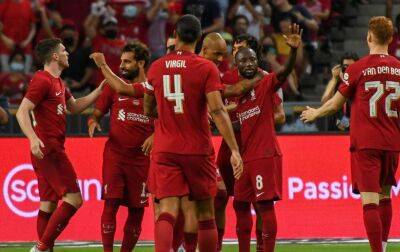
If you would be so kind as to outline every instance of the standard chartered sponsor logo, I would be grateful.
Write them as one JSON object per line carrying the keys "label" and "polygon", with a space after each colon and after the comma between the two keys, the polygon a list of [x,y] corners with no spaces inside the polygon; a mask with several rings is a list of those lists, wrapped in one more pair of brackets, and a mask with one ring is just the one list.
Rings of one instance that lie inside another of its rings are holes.
{"label": "standard chartered sponsor logo", "polygon": [[[33,171],[33,168],[31,164],[21,164],[11,169],[5,177],[3,185],[3,196],[6,204],[10,210],[18,216],[26,218],[35,217],[37,214],[40,198],[38,188],[38,183]],[[90,179],[78,180],[78,183],[81,190],[84,201],[94,200],[101,201],[101,184],[99,180],[95,178]]]}
{"label": "standard chartered sponsor logo", "polygon": [[241,113],[239,113],[239,119],[241,123],[245,120],[246,120],[256,115],[260,114],[261,111],[260,110],[259,106],[257,106]]}
{"label": "standard chartered sponsor logo", "polygon": [[125,109],[122,109],[118,111],[118,115],[117,119],[123,121],[127,120],[130,121],[135,121],[145,123],[149,123],[149,119],[148,117],[141,114],[137,114],[132,112],[128,112],[128,113],[123,110]]}
{"label": "standard chartered sponsor logo", "polygon": [[121,108],[118,112],[118,118],[116,119],[123,121],[125,121],[126,117],[126,114],[124,110],[122,109]]}
{"label": "standard chartered sponsor logo", "polygon": [[[288,177],[288,200],[294,200],[303,198],[307,200],[331,200],[354,199],[359,199],[360,195],[352,193],[352,187],[351,183],[346,175],[343,175],[340,180],[333,181],[329,182],[325,181],[306,181],[299,177]],[[392,188],[392,193],[393,197],[399,196],[400,192],[400,180],[397,186]]]}
{"label": "standard chartered sponsor logo", "polygon": [[59,104],[57,107],[57,115],[63,115],[65,110],[65,106],[63,104]]}

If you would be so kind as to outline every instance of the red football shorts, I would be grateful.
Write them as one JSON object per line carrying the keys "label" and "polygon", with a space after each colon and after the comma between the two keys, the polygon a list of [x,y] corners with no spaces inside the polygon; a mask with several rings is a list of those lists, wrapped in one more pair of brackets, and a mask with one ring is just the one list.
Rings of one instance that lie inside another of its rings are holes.
{"label": "red football shorts", "polygon": [[39,159],[32,155],[31,158],[33,167],[38,180],[38,185],[40,200],[43,201],[58,201],[67,193],[76,193],[81,192],[77,182],[77,177],[72,165],[63,148],[52,149],[47,144],[43,159]]}
{"label": "red football shorts", "polygon": [[398,167],[399,152],[369,149],[364,149],[351,152],[351,172],[352,176],[353,192],[357,193],[362,192],[375,192],[380,193],[383,186],[396,185],[395,175]]}
{"label": "red football shorts", "polygon": [[191,155],[184,155],[168,153],[156,153],[151,160],[151,176],[153,176],[150,189],[157,199],[162,199],[168,197],[178,197],[188,195],[193,200],[204,200],[215,196],[217,191],[216,174],[216,168],[213,156]]}
{"label": "red football shorts", "polygon": [[271,157],[255,160],[244,163],[244,171],[241,177],[235,182],[234,195],[235,200],[247,202],[270,200],[280,200],[282,193],[282,157],[280,156]]}
{"label": "red football shorts", "polygon": [[149,168],[149,158],[143,154],[143,152],[139,149],[123,149],[120,147],[114,146],[108,142],[105,145],[103,156],[103,167],[102,172],[103,186],[102,199],[121,199],[123,204],[132,207],[139,207],[137,208],[148,206],[148,199],[146,189],[146,184]]}
{"label": "red football shorts", "polygon": [[219,170],[219,172],[226,187],[227,195],[229,196],[233,196],[234,192],[235,179],[233,174],[233,170],[230,162],[231,152],[229,148],[229,147],[223,139],[218,154],[216,163]]}

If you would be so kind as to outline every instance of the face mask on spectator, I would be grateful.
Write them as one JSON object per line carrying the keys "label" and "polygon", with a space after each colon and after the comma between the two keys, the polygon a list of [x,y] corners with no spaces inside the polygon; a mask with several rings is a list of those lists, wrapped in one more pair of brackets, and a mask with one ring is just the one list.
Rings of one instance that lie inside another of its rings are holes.
{"label": "face mask on spectator", "polygon": [[73,47],[74,45],[74,37],[70,36],[71,37],[65,37],[63,40],[64,47],[65,45],[68,49],[68,47]]}
{"label": "face mask on spectator", "polygon": [[138,12],[138,10],[136,6],[134,5],[127,5],[124,7],[123,16],[127,18],[132,18],[136,17],[136,16]]}
{"label": "face mask on spectator", "polygon": [[105,30],[105,36],[110,39],[115,39],[117,37],[117,33],[118,33],[116,29],[107,29],[109,30]]}
{"label": "face mask on spectator", "polygon": [[19,62],[13,62],[10,64],[10,68],[11,72],[23,72],[24,70],[24,64]]}

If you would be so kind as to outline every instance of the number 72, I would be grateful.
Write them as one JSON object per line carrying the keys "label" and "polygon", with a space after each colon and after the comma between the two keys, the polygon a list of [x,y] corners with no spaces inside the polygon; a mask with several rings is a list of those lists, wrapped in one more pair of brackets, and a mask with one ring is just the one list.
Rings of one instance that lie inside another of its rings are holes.
{"label": "number 72", "polygon": [[387,90],[391,90],[391,89],[395,90],[395,92],[390,94],[386,97],[385,104],[385,111],[388,116],[389,117],[393,117],[398,118],[398,113],[396,110],[392,110],[391,107],[392,102],[398,100],[400,97],[400,87],[399,82],[387,81],[386,82],[386,86],[382,83],[379,81],[371,81],[365,83],[365,90],[368,91],[372,88],[376,88],[376,91],[369,101],[370,111],[370,117],[377,117],[377,103],[381,97],[382,97],[385,92],[385,88]]}

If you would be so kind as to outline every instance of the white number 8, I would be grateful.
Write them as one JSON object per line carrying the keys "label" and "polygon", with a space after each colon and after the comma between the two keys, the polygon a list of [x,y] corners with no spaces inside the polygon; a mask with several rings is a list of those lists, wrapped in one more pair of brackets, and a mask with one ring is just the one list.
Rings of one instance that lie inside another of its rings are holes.
{"label": "white number 8", "polygon": [[174,88],[175,92],[173,93],[171,92],[170,75],[163,75],[163,83],[164,97],[169,101],[175,101],[174,112],[180,114],[184,112],[183,110],[183,106],[184,94],[182,91],[181,75],[177,74],[173,76],[174,78]]}
{"label": "white number 8", "polygon": [[263,188],[263,179],[261,175],[257,175],[256,178],[256,187],[259,191],[260,190]]}

